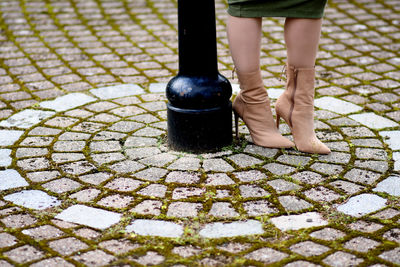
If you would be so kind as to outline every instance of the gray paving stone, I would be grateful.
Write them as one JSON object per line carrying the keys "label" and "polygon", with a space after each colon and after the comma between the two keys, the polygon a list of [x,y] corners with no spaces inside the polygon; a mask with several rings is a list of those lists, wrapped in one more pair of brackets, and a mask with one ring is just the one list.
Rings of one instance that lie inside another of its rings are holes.
{"label": "gray paving stone", "polygon": [[145,125],[144,124],[136,122],[130,121],[120,121],[115,123],[110,127],[108,128],[109,130],[114,131],[125,133],[131,132],[141,128]]}
{"label": "gray paving stone", "polygon": [[31,209],[35,209],[39,210],[46,209],[52,207],[59,206],[62,202],[55,197],[50,196],[43,191],[35,190],[24,190],[19,192],[11,194],[5,196],[4,199],[18,205]]}
{"label": "gray paving stone", "polygon": [[49,242],[49,247],[64,256],[69,255],[80,250],[82,250],[88,248],[88,245],[81,241],[75,238],[71,237],[70,238],[66,238],[53,241]]}
{"label": "gray paving stone", "polygon": [[26,263],[31,261],[40,259],[40,258],[44,257],[44,253],[41,251],[29,245],[25,245],[20,247],[19,247],[4,253],[5,256],[18,263],[23,264],[21,263]]}
{"label": "gray paving stone", "polygon": [[387,200],[380,197],[376,195],[370,194],[362,194],[351,198],[345,203],[337,207],[337,210],[346,214],[356,217],[360,217],[366,214],[376,211],[385,207]]}
{"label": "gray paving stone", "polygon": [[142,88],[139,86],[135,84],[124,84],[120,85],[105,87],[90,90],[90,92],[96,96],[101,99],[109,99],[118,98],[140,94],[144,92]]}
{"label": "gray paving stone", "polygon": [[229,176],[224,173],[212,173],[214,174],[209,174],[207,179],[206,181],[206,185],[211,186],[226,185],[230,185],[235,183]]}
{"label": "gray paving stone", "polygon": [[303,214],[295,215],[282,216],[271,218],[271,222],[278,228],[283,231],[292,230],[298,230],[298,229],[314,227],[327,225],[329,223],[325,220],[324,220],[320,214],[316,212],[308,212]]}
{"label": "gray paving stone", "polygon": [[359,258],[354,255],[340,251],[338,251],[325,258],[323,261],[326,264],[330,266],[339,267],[345,267],[356,266],[363,262],[363,260]]}
{"label": "gray paving stone", "polygon": [[340,180],[330,183],[330,185],[331,185],[347,194],[354,194],[360,191],[365,189],[365,187],[349,182],[341,180]]}
{"label": "gray paving stone", "polygon": [[400,131],[382,131],[378,133],[384,138],[385,138],[384,141],[392,150],[400,150]]}
{"label": "gray paving stone", "polygon": [[283,192],[297,190],[301,188],[300,186],[294,183],[281,179],[276,179],[274,180],[266,182],[272,187],[274,188],[277,193],[281,193]]}
{"label": "gray paving stone", "polygon": [[312,205],[306,201],[295,196],[280,196],[278,199],[282,206],[288,211],[298,211],[312,207]]}
{"label": "gray paving stone", "polygon": [[186,217],[194,217],[198,215],[198,211],[202,209],[202,204],[198,203],[184,202],[174,202],[169,205],[167,213],[167,216],[183,218]]}
{"label": "gray paving stone", "polygon": [[[151,181],[157,181],[164,177],[165,175],[168,171],[164,169],[152,167],[136,173],[132,175],[140,179]],[[169,174],[165,182],[168,182],[168,177],[170,177],[175,176],[173,177],[180,176],[178,175],[174,176],[174,173],[173,171],[170,176]],[[181,175],[181,177],[184,176],[186,175]]]}
{"label": "gray paving stone", "polygon": [[43,185],[44,188],[51,191],[55,193],[62,193],[74,190],[80,187],[82,185],[81,184],[75,181],[68,178],[62,178],[60,179],[54,180]]}
{"label": "gray paving stone", "polygon": [[157,167],[163,167],[163,166],[168,164],[171,163],[177,159],[177,156],[173,155],[169,153],[161,153],[163,154],[154,155],[143,159],[139,161],[139,162],[143,164],[152,166]]}
{"label": "gray paving stone", "polygon": [[200,254],[201,250],[201,249],[198,248],[190,245],[188,246],[184,246],[174,247],[171,252],[180,256],[184,258],[187,258],[196,255]]}
{"label": "gray paving stone", "polygon": [[381,141],[376,139],[352,139],[351,142],[352,143],[356,146],[370,147],[381,148],[383,147],[383,145]]}
{"label": "gray paving stone", "polygon": [[298,243],[290,247],[290,250],[301,255],[306,256],[304,257],[309,257],[313,256],[320,255],[330,250],[328,247],[310,241],[306,241],[304,242]]}
{"label": "gray paving stone", "polygon": [[61,163],[65,163],[70,162],[83,160],[85,159],[85,155],[82,153],[53,153],[51,157],[54,162],[59,164]]}
{"label": "gray paving stone", "polygon": [[121,215],[117,213],[104,210],[96,208],[89,207],[82,205],[75,205],[70,207],[63,211],[54,218],[70,222],[85,225],[91,227],[102,230],[107,228],[119,222],[121,218]]}
{"label": "gray paving stone", "polygon": [[400,264],[400,247],[398,247],[392,250],[388,251],[387,251],[379,255],[379,257],[389,262],[396,264]]}
{"label": "gray paving stone", "polygon": [[385,233],[383,236],[385,239],[395,242],[397,242],[399,245],[400,243],[400,228],[393,228],[386,232]]}
{"label": "gray paving stone", "polygon": [[349,117],[354,120],[357,121],[366,126],[373,129],[381,129],[386,128],[395,127],[399,126],[399,124],[389,119],[379,116],[374,113],[361,113],[363,114],[358,114],[350,115]]}
{"label": "gray paving stone", "polygon": [[265,264],[272,264],[272,263],[280,261],[289,256],[288,255],[288,254],[269,248],[261,248],[259,249],[254,251],[246,255],[245,254],[245,258],[262,262]]}
{"label": "gray paving stone", "polygon": [[303,183],[310,184],[316,184],[320,183],[324,180],[322,176],[320,174],[308,171],[305,171],[297,173],[293,175],[292,174],[292,178],[299,181]]}
{"label": "gray paving stone", "polygon": [[156,215],[160,215],[161,211],[162,203],[161,201],[151,200],[145,200],[134,207],[131,211],[141,214],[147,214]]}
{"label": "gray paving stone", "polygon": [[83,202],[85,203],[90,202],[98,196],[101,192],[102,191],[93,188],[89,188],[89,189],[82,190],[75,193],[69,196],[71,198],[75,199],[79,202]]}
{"label": "gray paving stone", "polygon": [[223,223],[218,222],[207,224],[200,230],[199,235],[205,238],[214,238],[231,237],[248,235],[261,234],[264,232],[262,226],[260,222],[255,220],[250,220],[246,221],[235,222]]}
{"label": "gray paving stone", "polygon": [[383,227],[382,225],[372,222],[359,220],[349,225],[349,228],[353,230],[365,233],[372,233],[377,231]]}
{"label": "gray paving stone", "polygon": [[180,225],[172,222],[166,221],[156,220],[138,219],[133,221],[133,222],[125,228],[127,232],[133,232],[140,235],[147,236],[175,237],[181,237],[183,234],[183,227]]}
{"label": "gray paving stone", "polygon": [[333,97],[321,97],[323,98],[318,98],[314,100],[314,105],[319,108],[324,109],[340,114],[348,114],[362,110],[362,107],[359,106],[346,101],[341,100]]}
{"label": "gray paving stone", "polygon": [[100,165],[111,163],[125,159],[125,157],[122,153],[116,152],[112,152],[114,153],[110,153],[92,154],[91,156],[94,162],[95,162]]}
{"label": "gray paving stone", "polygon": [[291,173],[295,171],[296,169],[293,167],[281,164],[275,163],[270,163],[265,165],[262,167],[266,169],[269,171],[274,174],[278,175],[282,175]]}
{"label": "gray paving stone", "polygon": [[224,218],[229,217],[234,217],[239,216],[239,213],[234,210],[236,209],[233,208],[231,203],[227,202],[216,202],[215,204],[214,202],[208,214],[216,217],[220,217]]}
{"label": "gray paving stone", "polygon": [[126,161],[119,162],[112,165],[109,167],[113,170],[120,173],[132,173],[144,168],[146,166],[135,161],[129,160],[124,160]]}
{"label": "gray paving stone", "polygon": [[194,171],[199,169],[200,167],[200,159],[197,158],[184,157],[177,159],[175,162],[168,166],[168,169],[173,170]]}
{"label": "gray paving stone", "polygon": [[309,198],[315,201],[326,203],[327,202],[331,202],[341,197],[341,195],[337,193],[322,186],[318,186],[304,192],[305,195]]}
{"label": "gray paving stone", "polygon": [[59,257],[53,257],[55,258],[51,258],[40,261],[29,266],[33,267],[47,267],[58,266],[73,267],[74,265]]}
{"label": "gray paving stone", "polygon": [[97,173],[84,175],[79,176],[79,178],[82,182],[89,183],[94,185],[98,185],[111,177],[111,174],[103,172],[101,172]]}
{"label": "gray paving stone", "polygon": [[375,217],[381,219],[390,219],[400,214],[400,211],[396,210],[397,209],[388,208],[373,215],[373,217]]}
{"label": "gray paving stone", "polygon": [[232,166],[222,159],[207,159],[203,161],[203,169],[206,171],[225,172],[229,172],[234,171],[234,168]]}
{"label": "gray paving stone", "polygon": [[291,165],[297,167],[304,166],[310,161],[310,157],[293,155],[282,155],[277,158],[277,161]]}
{"label": "gray paving stone", "polygon": [[35,218],[29,215],[25,214],[18,214],[14,215],[10,215],[1,219],[0,220],[1,221],[3,222],[6,227],[13,228],[23,228],[34,224],[38,221]]}
{"label": "gray paving stone", "polygon": [[157,144],[157,139],[155,138],[141,137],[131,136],[126,139],[124,146],[127,147],[137,147],[152,146]]}
{"label": "gray paving stone", "polygon": [[322,155],[318,157],[319,161],[330,163],[339,163],[346,164],[350,162],[351,156],[350,154],[341,152],[333,152],[328,155]]}
{"label": "gray paving stone", "polygon": [[24,132],[23,131],[11,130],[0,130],[0,146],[10,146],[12,145],[21,137]]}
{"label": "gray paving stone", "polygon": [[295,261],[285,265],[285,267],[319,267],[322,265],[317,265],[313,263],[306,261],[301,260],[299,261]]}
{"label": "gray paving stone", "polygon": [[374,172],[358,169],[354,168],[348,172],[343,177],[351,181],[360,183],[365,184],[372,184],[377,180],[380,178],[380,174]]}
{"label": "gray paving stone", "polygon": [[348,249],[356,251],[365,253],[373,249],[379,245],[380,245],[380,243],[374,240],[363,237],[357,237],[350,240],[344,244],[344,247]]}
{"label": "gray paving stone", "polygon": [[75,260],[86,266],[103,266],[107,265],[112,262],[115,258],[115,257],[108,254],[102,251],[102,250],[97,249],[88,252],[82,253],[72,257]]}
{"label": "gray paving stone", "polygon": [[373,190],[373,191],[378,192],[384,192],[389,194],[393,196],[400,196],[400,177],[398,176],[389,176],[389,177],[377,184],[376,188],[374,189]]}
{"label": "gray paving stone", "polygon": [[345,235],[344,233],[336,229],[330,228],[329,227],[321,230],[316,231],[310,234],[311,237],[318,239],[329,241],[331,241],[343,238]]}
{"label": "gray paving stone", "polygon": [[12,151],[9,149],[0,149],[0,167],[6,167],[10,166],[12,162],[11,153]]}
{"label": "gray paving stone", "polygon": [[242,182],[252,182],[261,180],[266,179],[266,175],[256,170],[249,170],[251,171],[238,172],[232,173]]}
{"label": "gray paving stone", "polygon": [[47,111],[35,110],[31,109],[27,109],[13,115],[9,118],[0,122],[0,126],[7,127],[14,127],[26,129],[31,127],[37,124],[43,120],[52,116],[56,113],[55,112]]}
{"label": "gray paving stone", "polygon": [[342,127],[341,129],[343,134],[349,137],[358,137],[356,138],[365,137],[375,137],[375,134],[369,129],[365,127]]}
{"label": "gray paving stone", "polygon": [[278,149],[274,149],[268,148],[263,147],[254,145],[247,145],[245,149],[244,148],[244,152],[256,155],[262,156],[267,158],[271,158],[275,156],[278,152]]}
{"label": "gray paving stone", "polygon": [[313,163],[315,164],[311,165],[311,169],[315,170],[315,171],[323,173],[329,175],[339,174],[343,171],[343,167],[339,165],[334,164],[322,163]]}
{"label": "gray paving stone", "polygon": [[122,149],[121,146],[118,141],[98,141],[96,142],[92,142],[90,143],[90,147],[91,151],[96,152],[112,152],[119,151]]}
{"label": "gray paving stone", "polygon": [[382,173],[385,173],[389,168],[389,166],[387,162],[383,161],[362,160],[356,160],[354,164],[356,167],[365,168],[374,171]]}
{"label": "gray paving stone", "polygon": [[57,112],[64,111],[75,108],[79,106],[87,104],[87,103],[95,101],[96,99],[85,94],[81,93],[72,93],[62,96],[58,97],[54,100],[50,101],[46,101],[42,102],[39,104],[41,107],[57,111]]}
{"label": "gray paving stone", "polygon": [[117,178],[112,180],[103,187],[122,192],[128,192],[133,191],[143,184],[143,182],[134,179],[128,178]]}
{"label": "gray paving stone", "polygon": [[18,240],[13,236],[7,233],[0,233],[0,248],[3,248],[12,246],[16,244],[17,244]]}
{"label": "gray paving stone", "polygon": [[140,264],[146,266],[159,265],[164,262],[165,258],[165,257],[153,251],[148,251],[145,256],[140,257],[137,259],[135,261]]}
{"label": "gray paving stone", "polygon": [[8,170],[0,171],[0,190],[4,190],[21,187],[27,186],[29,185],[25,179],[15,170],[11,169],[6,169]]}
{"label": "gray paving stone", "polygon": [[114,240],[110,240],[104,241],[100,243],[99,244],[100,247],[118,255],[125,254],[140,247],[142,247],[138,244],[133,244],[128,240],[123,240],[118,239]]}
{"label": "gray paving stone", "polygon": [[38,172],[32,172],[27,174],[27,177],[30,181],[35,182],[42,182],[51,180],[58,177],[61,174],[57,171],[40,171]]}
{"label": "gray paving stone", "polygon": [[109,195],[103,198],[99,201],[97,203],[98,205],[110,208],[121,209],[125,208],[133,201],[133,197],[128,196],[124,196],[117,194],[113,194],[115,195]]}
{"label": "gray paving stone", "polygon": [[[151,196],[153,197],[164,198],[167,190],[167,187],[163,185],[157,184],[152,184],[138,191],[137,193],[141,195]],[[173,197],[173,199],[177,199],[175,198]]]}
{"label": "gray paving stone", "polygon": [[263,197],[269,196],[270,195],[267,191],[260,187],[256,185],[241,185],[239,188],[241,196],[244,198]]}
{"label": "gray paving stone", "polygon": [[237,165],[242,168],[248,167],[262,163],[262,161],[256,158],[249,156],[245,154],[236,154],[229,157],[228,158],[234,162]]}
{"label": "gray paving stone", "polygon": [[392,156],[394,161],[394,169],[395,171],[399,171],[400,169],[400,152],[393,152]]}

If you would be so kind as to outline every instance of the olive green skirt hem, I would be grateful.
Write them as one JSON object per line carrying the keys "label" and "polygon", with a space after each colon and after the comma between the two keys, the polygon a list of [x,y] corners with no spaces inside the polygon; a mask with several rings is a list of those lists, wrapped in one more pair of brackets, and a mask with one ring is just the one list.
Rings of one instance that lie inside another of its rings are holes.
{"label": "olive green skirt hem", "polygon": [[254,1],[250,2],[241,3],[229,4],[227,12],[232,16],[239,17],[282,17],[305,18],[313,18],[317,19],[323,17],[326,1],[322,0],[318,0],[318,4],[311,7],[309,6],[302,8],[298,6],[295,8],[280,8],[274,7],[270,5],[266,5],[265,2]]}

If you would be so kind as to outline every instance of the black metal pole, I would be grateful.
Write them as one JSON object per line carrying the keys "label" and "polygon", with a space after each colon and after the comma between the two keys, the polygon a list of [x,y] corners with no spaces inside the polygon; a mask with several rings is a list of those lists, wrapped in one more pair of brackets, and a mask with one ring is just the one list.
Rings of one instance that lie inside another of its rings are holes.
{"label": "black metal pole", "polygon": [[171,79],[167,86],[166,93],[169,101],[167,105],[168,125],[168,142],[171,149],[190,152],[204,152],[216,150],[232,143],[232,116],[230,99],[232,91],[229,81],[218,73],[216,37],[215,6],[214,0],[195,1],[191,0],[178,0],[178,23],[179,45],[179,70],[178,75]]}

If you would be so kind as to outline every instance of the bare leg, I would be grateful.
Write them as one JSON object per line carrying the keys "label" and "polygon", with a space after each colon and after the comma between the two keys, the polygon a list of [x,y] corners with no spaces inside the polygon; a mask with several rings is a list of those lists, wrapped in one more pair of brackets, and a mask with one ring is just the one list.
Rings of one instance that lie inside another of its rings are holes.
{"label": "bare leg", "polygon": [[287,18],[285,22],[284,32],[284,36],[287,49],[287,61],[288,65],[293,66],[297,68],[301,68],[314,67],[319,43],[322,23],[322,19],[313,19],[291,18]]}

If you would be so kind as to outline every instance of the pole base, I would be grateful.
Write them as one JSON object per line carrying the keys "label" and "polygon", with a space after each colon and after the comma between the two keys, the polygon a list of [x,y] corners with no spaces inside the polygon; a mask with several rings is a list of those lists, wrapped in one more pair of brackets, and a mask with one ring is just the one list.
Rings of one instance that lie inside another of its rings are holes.
{"label": "pole base", "polygon": [[230,145],[232,142],[232,105],[230,101],[226,105],[221,107],[205,109],[187,109],[177,108],[167,103],[168,129],[168,144],[170,148],[174,150],[195,153],[213,152],[221,149],[222,147]]}

